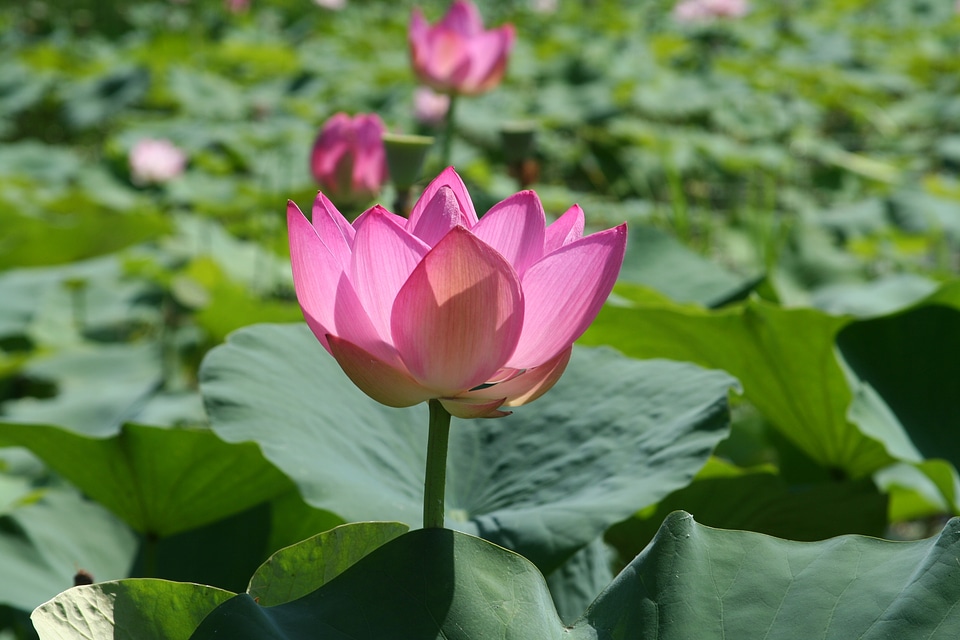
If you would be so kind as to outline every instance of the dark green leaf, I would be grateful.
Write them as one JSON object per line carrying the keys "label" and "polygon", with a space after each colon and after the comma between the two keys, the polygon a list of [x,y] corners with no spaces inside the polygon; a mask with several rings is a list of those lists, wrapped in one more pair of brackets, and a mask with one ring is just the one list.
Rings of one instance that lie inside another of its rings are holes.
{"label": "dark green leaf", "polygon": [[250,582],[247,593],[262,606],[274,606],[295,600],[313,591],[342,573],[363,557],[388,541],[408,531],[409,527],[400,523],[367,522],[346,524],[315,536],[276,552],[257,570]]}
{"label": "dark green leaf", "polygon": [[166,536],[212,522],[284,493],[290,488],[289,480],[264,459],[257,446],[251,443],[227,444],[209,430],[165,429],[126,424],[118,435],[104,439],[94,439],[54,427],[0,423],[0,444],[26,446],[54,469],[90,496],[114,512],[136,530],[158,536]]}

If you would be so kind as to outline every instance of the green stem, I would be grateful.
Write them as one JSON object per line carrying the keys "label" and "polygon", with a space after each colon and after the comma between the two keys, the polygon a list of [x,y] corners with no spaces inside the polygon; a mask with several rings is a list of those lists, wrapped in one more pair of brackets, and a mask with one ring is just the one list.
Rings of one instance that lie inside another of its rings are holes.
{"label": "green stem", "polygon": [[444,497],[447,454],[451,416],[438,400],[432,398],[429,402],[429,428],[424,493],[423,524],[424,528],[443,528],[444,522]]}
{"label": "green stem", "polygon": [[452,142],[455,135],[456,128],[455,119],[455,113],[458,96],[455,94],[451,94],[448,108],[445,120],[445,129],[441,153],[441,167],[445,168],[451,165],[452,149]]}

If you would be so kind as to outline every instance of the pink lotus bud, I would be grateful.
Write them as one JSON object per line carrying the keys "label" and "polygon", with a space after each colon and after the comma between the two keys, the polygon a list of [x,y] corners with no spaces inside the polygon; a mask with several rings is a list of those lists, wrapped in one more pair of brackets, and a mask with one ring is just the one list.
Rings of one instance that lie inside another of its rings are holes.
{"label": "pink lotus bud", "polygon": [[566,367],[573,344],[595,318],[617,279],[625,251],[626,225],[622,225],[584,237],[584,214],[576,204],[548,227],[540,200],[533,191],[522,191],[497,204],[479,220],[462,180],[448,167],[426,189],[406,219],[375,205],[350,224],[321,192],[313,205],[311,224],[291,201],[287,211],[292,269],[297,296],[309,327],[354,383],[370,397],[388,406],[404,407],[437,398],[450,414],[462,417],[499,417],[507,414],[500,409],[532,402],[554,385]]}
{"label": "pink lotus bud", "polygon": [[323,190],[342,203],[363,204],[376,197],[387,177],[386,158],[381,137],[386,128],[377,114],[359,114],[352,118],[343,112],[334,115],[325,123],[314,144],[311,156],[311,167],[313,175]]}
{"label": "pink lotus bud", "polygon": [[436,93],[431,89],[427,87],[418,87],[414,92],[413,96],[414,108],[414,116],[421,123],[433,126],[440,124],[444,120],[449,108],[450,99],[448,95]]}
{"label": "pink lotus bud", "polygon": [[414,71],[423,83],[442,93],[469,95],[476,95],[493,89],[501,80],[505,72],[508,57],[515,39],[515,28],[509,24],[493,30],[484,30],[481,16],[475,6],[467,0],[455,0],[446,14],[436,25],[429,26],[418,7],[414,9],[409,30],[409,41]]}
{"label": "pink lotus bud", "polygon": [[142,139],[134,145],[129,154],[129,163],[132,179],[135,184],[161,183],[169,181],[183,173],[187,160],[186,154],[167,139]]}

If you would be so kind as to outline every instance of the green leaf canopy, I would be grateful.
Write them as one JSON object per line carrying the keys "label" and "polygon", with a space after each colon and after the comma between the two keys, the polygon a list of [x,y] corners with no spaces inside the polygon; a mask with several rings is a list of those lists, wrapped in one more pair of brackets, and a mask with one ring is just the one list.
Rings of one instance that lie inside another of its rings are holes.
{"label": "green leaf canopy", "polygon": [[[455,422],[451,435],[447,492],[447,525],[481,536],[520,552],[548,573],[611,525],[689,482],[728,431],[727,393],[737,383],[725,373],[707,371],[691,365],[663,361],[637,362],[607,350],[578,350],[558,386],[531,406],[519,408],[513,416],[496,420]],[[213,428],[225,441],[257,441],[267,458],[296,482],[307,501],[351,521],[390,519],[415,525],[420,523],[427,418],[424,406],[399,411],[376,404],[354,387],[304,325],[259,325],[236,332],[227,344],[211,352],[201,370],[202,389]]]}

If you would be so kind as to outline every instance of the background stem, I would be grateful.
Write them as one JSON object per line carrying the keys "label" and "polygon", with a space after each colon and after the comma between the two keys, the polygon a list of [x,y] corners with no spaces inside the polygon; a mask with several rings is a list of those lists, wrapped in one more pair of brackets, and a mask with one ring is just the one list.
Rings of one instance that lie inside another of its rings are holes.
{"label": "background stem", "polygon": [[458,98],[457,94],[451,94],[445,122],[445,128],[441,153],[441,169],[451,166],[452,150],[452,142],[456,132],[455,114]]}

